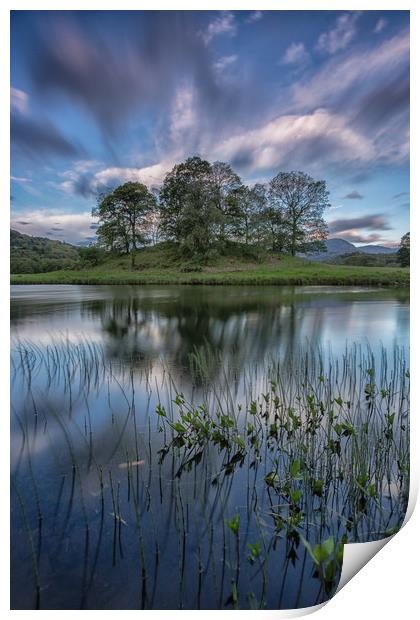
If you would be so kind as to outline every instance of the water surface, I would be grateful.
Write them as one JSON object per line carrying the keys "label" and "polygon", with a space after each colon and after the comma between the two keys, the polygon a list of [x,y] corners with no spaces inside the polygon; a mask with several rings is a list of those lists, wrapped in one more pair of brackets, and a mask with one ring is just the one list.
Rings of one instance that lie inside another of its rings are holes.
{"label": "water surface", "polygon": [[[310,606],[326,598],[307,553],[294,535],[271,531],[275,499],[263,480],[273,463],[269,449],[257,469],[250,456],[222,478],[216,473],[227,464],[220,449],[209,445],[189,468],[180,473],[178,452],[172,450],[160,463],[159,452],[168,442],[168,429],[155,413],[159,403],[176,417],[179,407],[173,403],[179,393],[195,404],[206,401],[210,408],[233,411],[244,428],[247,406],[287,364],[291,385],[300,386],[304,364],[307,381],[320,379],[320,358],[324,359],[322,373],[342,378],[342,391],[362,391],[363,374],[375,366],[384,386],[397,381],[395,369],[404,367],[409,335],[409,300],[407,291],[347,287],[43,286],[13,286],[11,295],[12,375],[12,608],[154,609]],[[340,494],[332,488],[321,502],[301,507],[302,515],[311,515],[318,525],[299,532],[314,543],[333,534],[337,540],[348,530],[355,507],[340,504]],[[388,488],[382,517],[375,506],[363,508],[356,534],[359,540],[375,537],[366,524],[376,519],[382,528],[397,526],[403,514],[399,488]],[[318,518],[331,500],[350,517],[345,521]],[[385,401],[365,411],[366,395],[358,393],[360,415],[382,416]],[[238,571],[235,535],[226,523],[236,515],[240,516],[239,567]],[[265,549],[256,562],[249,558],[249,544],[262,543]],[[325,388],[313,388],[315,394],[326,396]],[[356,389],[351,373],[361,381]],[[281,472],[287,461],[275,464]]]}

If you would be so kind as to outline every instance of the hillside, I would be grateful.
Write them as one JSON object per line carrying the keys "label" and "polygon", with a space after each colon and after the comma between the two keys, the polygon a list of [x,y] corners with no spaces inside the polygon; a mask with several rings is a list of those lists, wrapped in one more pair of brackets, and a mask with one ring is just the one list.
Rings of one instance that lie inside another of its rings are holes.
{"label": "hillside", "polygon": [[311,260],[322,261],[329,261],[337,257],[353,254],[385,255],[394,254],[397,250],[384,246],[376,245],[356,246],[352,243],[340,238],[334,238],[326,240],[326,252],[320,252],[307,254],[306,257]]}
{"label": "hillside", "polygon": [[11,273],[22,274],[43,273],[61,269],[69,269],[74,268],[79,260],[79,256],[78,249],[70,244],[55,240],[39,237],[34,237],[24,234],[12,229],[10,232],[10,243]]}
{"label": "hillside", "polygon": [[409,270],[400,268],[333,265],[268,252],[261,254],[255,248],[238,244],[231,244],[223,255],[213,257],[206,265],[200,265],[181,256],[176,245],[168,242],[140,249],[137,253],[135,270],[130,270],[130,260],[128,256],[116,256],[107,258],[98,265],[70,270],[61,270],[48,273],[28,274],[15,274],[10,278],[13,284],[161,284],[204,284],[215,285],[219,284],[316,285],[364,285],[409,286]]}

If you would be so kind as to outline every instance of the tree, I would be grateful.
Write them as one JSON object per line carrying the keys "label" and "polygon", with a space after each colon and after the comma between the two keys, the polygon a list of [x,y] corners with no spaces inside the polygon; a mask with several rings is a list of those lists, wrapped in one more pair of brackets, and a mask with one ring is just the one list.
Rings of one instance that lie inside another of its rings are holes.
{"label": "tree", "polygon": [[166,176],[160,194],[160,218],[161,228],[166,238],[171,239],[179,243],[184,252],[199,257],[203,257],[216,240],[217,227],[219,222],[219,215],[215,203],[213,189],[212,168],[209,162],[196,156],[176,165]]}
{"label": "tree", "polygon": [[212,164],[211,169],[211,181],[214,205],[217,211],[216,214],[219,220],[219,241],[224,242],[233,235],[241,215],[240,199],[243,195],[244,187],[239,176],[232,170],[231,166],[225,163],[217,161]]}
{"label": "tree", "polygon": [[397,252],[398,262],[403,267],[408,267],[410,264],[410,232],[407,232],[401,239],[399,248]]}
{"label": "tree", "polygon": [[328,193],[325,181],[317,181],[305,173],[301,172],[280,172],[271,181],[269,185],[269,210],[268,214],[271,224],[274,237],[273,247],[281,251],[286,251],[294,256],[298,252],[318,251],[324,249],[324,242],[327,236],[327,227],[323,217],[323,212],[329,205]]}
{"label": "tree", "polygon": [[95,266],[103,262],[106,256],[104,250],[97,245],[90,245],[92,246],[83,247],[79,248],[79,253],[80,259],[82,266]]}
{"label": "tree", "polygon": [[122,249],[131,254],[131,268],[135,268],[135,259],[137,246],[148,243],[147,230],[152,213],[156,210],[156,199],[149,191],[145,185],[137,182],[128,182],[118,187],[108,195],[102,196],[97,207],[93,210],[92,214],[99,219],[99,227],[97,231],[100,242],[112,249]]}
{"label": "tree", "polygon": [[266,216],[267,202],[266,189],[264,185],[256,183],[253,187],[242,186],[239,195],[239,201],[240,205],[239,212],[239,217],[236,223],[235,231],[237,236],[244,241],[246,245],[253,243],[261,244],[267,238],[267,223]]}

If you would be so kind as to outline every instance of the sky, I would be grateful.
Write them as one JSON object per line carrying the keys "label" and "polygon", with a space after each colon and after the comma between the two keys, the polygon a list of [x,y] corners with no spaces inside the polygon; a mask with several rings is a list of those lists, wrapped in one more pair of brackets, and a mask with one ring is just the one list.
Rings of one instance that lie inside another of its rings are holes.
{"label": "sky", "polygon": [[301,170],[327,182],[331,205],[325,214],[331,236],[359,244],[395,245],[409,228],[409,11],[400,11],[56,11],[12,11],[11,24],[11,226],[24,233],[84,244],[94,241],[96,224],[90,215],[100,193],[132,179],[157,188],[173,165],[192,155],[230,163],[245,183],[266,182],[280,171]]}

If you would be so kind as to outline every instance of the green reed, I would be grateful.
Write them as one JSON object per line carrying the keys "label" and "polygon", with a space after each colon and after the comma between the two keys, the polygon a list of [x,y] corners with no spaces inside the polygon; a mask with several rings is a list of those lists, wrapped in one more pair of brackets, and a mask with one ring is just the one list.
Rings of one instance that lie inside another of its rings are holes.
{"label": "green reed", "polygon": [[[48,438],[61,478],[56,515],[64,493],[64,482],[70,470],[70,492],[62,520],[61,537],[67,532],[76,502],[85,528],[84,561],[81,573],[82,608],[92,589],[109,516],[113,519],[112,556],[114,565],[124,561],[123,543],[133,524],[139,555],[139,608],[153,608],[162,574],[161,558],[173,530],[177,533],[178,607],[192,605],[187,589],[188,542],[194,537],[197,568],[196,606],[201,607],[204,589],[210,586],[216,606],[264,608],[270,592],[276,588],[280,608],[287,590],[287,575],[298,568],[294,603],[299,607],[309,570],[319,583],[318,601],[331,594],[338,582],[344,543],[379,539],[397,531],[404,518],[409,493],[409,374],[403,349],[374,353],[368,348],[350,344],[340,356],[306,345],[280,359],[266,360],[263,370],[250,364],[239,379],[235,368],[224,367],[216,379],[214,369],[224,361],[209,349],[191,356],[192,386],[177,388],[177,380],[165,367],[157,379],[152,367],[132,361],[111,364],[100,346],[86,341],[76,344],[64,339],[42,348],[29,342],[14,343],[13,374],[27,393],[24,409],[14,412],[23,439],[18,471],[25,457],[34,493],[35,513],[41,530],[44,500],[39,489],[32,451],[35,434],[41,432]],[[114,433],[108,452],[104,455],[91,404],[101,393],[106,394],[105,411]],[[23,516],[33,558],[36,587],[39,596],[39,570],[28,510]],[[49,433],[54,422],[63,436],[66,454],[58,452]],[[95,547],[90,542],[95,501],[99,502],[99,530]],[[240,512],[231,499],[237,483],[243,488]],[[280,586],[273,567],[280,550],[283,555]],[[58,406],[48,396],[64,386],[63,402]],[[86,477],[98,491],[96,496],[86,496]],[[44,418],[44,429],[39,431],[35,425],[40,412]],[[77,406],[85,413],[77,420]],[[24,505],[20,493],[18,503]]]}

